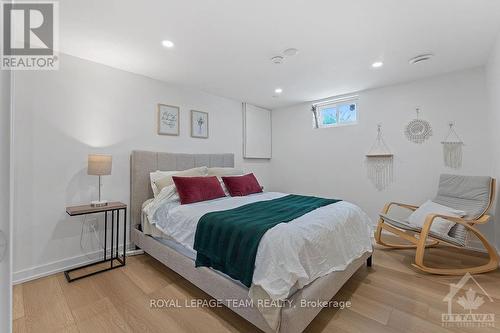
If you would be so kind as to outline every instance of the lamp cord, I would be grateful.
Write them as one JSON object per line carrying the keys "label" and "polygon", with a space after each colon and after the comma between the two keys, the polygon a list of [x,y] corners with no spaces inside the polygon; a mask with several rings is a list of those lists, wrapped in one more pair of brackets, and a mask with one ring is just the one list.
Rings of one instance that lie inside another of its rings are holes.
{"label": "lamp cord", "polygon": [[[82,252],[83,252],[87,259],[92,260],[96,259],[90,256],[85,248],[88,243],[84,245],[84,236],[83,238],[84,233],[84,229],[88,221],[87,220],[87,215],[84,215],[84,219],[82,223],[81,233],[80,238],[80,248]],[[94,226],[93,224],[90,229],[93,234],[98,245],[100,249],[104,249],[104,247],[98,234],[98,232]]]}

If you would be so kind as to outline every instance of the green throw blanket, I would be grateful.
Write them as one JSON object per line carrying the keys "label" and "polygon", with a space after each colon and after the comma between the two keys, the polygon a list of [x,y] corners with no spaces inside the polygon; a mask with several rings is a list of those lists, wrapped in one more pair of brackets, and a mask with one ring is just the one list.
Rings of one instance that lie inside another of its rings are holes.
{"label": "green throw blanket", "polygon": [[291,221],[316,209],[340,201],[339,200],[297,195],[287,195],[287,196],[271,200],[257,202],[224,211],[211,212],[202,216],[198,223],[195,236],[194,248],[197,252],[196,267],[207,266],[218,270],[241,282],[249,288],[252,282],[257,251],[260,241],[266,231],[280,223],[285,223]]}

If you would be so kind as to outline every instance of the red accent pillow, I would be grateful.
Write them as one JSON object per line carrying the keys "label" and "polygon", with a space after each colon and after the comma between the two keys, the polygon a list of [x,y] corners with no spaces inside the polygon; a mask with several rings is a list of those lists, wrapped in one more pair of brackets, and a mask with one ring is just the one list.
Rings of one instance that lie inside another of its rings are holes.
{"label": "red accent pillow", "polygon": [[241,176],[235,176],[221,177],[228,190],[231,196],[244,196],[255,193],[261,193],[262,189],[256,178],[253,173]]}
{"label": "red accent pillow", "polygon": [[185,177],[173,176],[172,178],[179,195],[181,204],[186,204],[209,200],[216,199],[216,198],[225,197],[224,191],[219,181],[216,176],[210,177]]}

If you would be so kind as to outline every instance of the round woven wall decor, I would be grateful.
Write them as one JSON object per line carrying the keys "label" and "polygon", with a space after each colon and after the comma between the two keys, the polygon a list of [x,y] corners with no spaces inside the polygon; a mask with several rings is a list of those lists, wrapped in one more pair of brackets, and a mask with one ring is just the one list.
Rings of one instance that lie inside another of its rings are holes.
{"label": "round woven wall decor", "polygon": [[408,140],[416,143],[421,144],[431,136],[432,136],[432,130],[431,126],[429,122],[425,120],[419,119],[419,109],[417,109],[417,118],[410,121],[407,125],[405,129],[405,134]]}

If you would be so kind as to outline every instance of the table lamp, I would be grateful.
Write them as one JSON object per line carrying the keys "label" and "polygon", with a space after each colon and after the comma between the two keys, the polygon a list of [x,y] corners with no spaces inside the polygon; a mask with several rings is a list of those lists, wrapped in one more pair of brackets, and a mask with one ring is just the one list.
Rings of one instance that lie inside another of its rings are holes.
{"label": "table lamp", "polygon": [[99,196],[97,201],[91,201],[91,207],[100,207],[105,206],[108,204],[107,200],[101,200],[101,187],[102,185],[101,180],[101,176],[106,175],[110,175],[112,167],[112,155],[107,155],[90,154],[88,157],[88,175],[97,175],[99,178]]}

